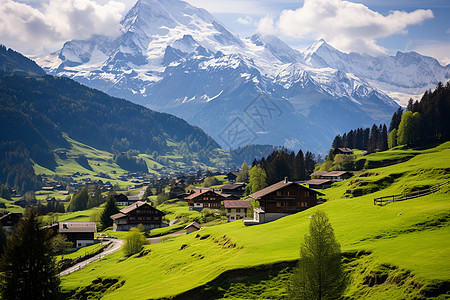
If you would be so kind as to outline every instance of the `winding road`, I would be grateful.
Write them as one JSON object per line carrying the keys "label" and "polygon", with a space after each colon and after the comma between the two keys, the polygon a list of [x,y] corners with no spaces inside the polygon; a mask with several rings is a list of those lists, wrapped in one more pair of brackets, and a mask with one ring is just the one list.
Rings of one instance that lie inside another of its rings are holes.
{"label": "winding road", "polygon": [[123,243],[123,241],[118,239],[109,239],[107,240],[112,242],[105,250],[98,254],[69,268],[65,270],[58,274],[59,277],[63,276],[68,275],[85,267],[89,264],[98,260],[112,253],[117,251],[122,247]]}

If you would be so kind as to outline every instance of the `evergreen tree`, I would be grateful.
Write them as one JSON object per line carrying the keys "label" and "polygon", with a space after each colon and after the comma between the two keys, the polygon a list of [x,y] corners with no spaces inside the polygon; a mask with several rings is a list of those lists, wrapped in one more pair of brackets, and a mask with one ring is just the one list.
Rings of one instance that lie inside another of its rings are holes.
{"label": "evergreen tree", "polygon": [[59,299],[60,291],[59,285],[60,281],[57,272],[51,240],[51,231],[44,229],[40,229],[41,225],[36,214],[32,210],[27,216],[20,221],[12,236],[8,238],[3,254],[0,260],[0,268],[2,280],[1,295],[3,299],[29,299],[38,300]]}
{"label": "evergreen tree", "polygon": [[315,167],[314,154],[308,151],[305,156],[305,170],[308,177],[313,173]]}
{"label": "evergreen tree", "polygon": [[100,221],[102,226],[102,229],[105,229],[113,225],[113,221],[110,217],[115,214],[119,212],[119,210],[116,204],[114,197],[114,193],[110,192],[108,196],[106,204],[104,208],[100,217]]}
{"label": "evergreen tree", "polygon": [[298,264],[291,278],[289,289],[289,299],[339,299],[345,287],[345,279],[342,266],[341,257],[340,246],[335,238],[333,229],[325,213],[319,210],[312,215],[309,228],[309,235],[305,235],[304,243],[300,249],[300,258]]}

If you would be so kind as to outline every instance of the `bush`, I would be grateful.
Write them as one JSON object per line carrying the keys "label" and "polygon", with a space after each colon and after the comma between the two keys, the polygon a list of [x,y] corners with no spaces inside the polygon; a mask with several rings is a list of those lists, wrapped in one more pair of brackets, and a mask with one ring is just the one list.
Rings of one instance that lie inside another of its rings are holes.
{"label": "bush", "polygon": [[125,238],[125,243],[123,247],[123,251],[126,256],[130,256],[137,253],[141,251],[142,247],[146,244],[146,239],[143,233],[138,230],[139,229],[133,228],[129,231],[129,232],[127,236]]}

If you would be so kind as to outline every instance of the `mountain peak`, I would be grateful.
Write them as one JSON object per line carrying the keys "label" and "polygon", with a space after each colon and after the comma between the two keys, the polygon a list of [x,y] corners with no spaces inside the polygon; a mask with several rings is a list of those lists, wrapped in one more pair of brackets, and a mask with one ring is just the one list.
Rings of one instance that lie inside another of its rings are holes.
{"label": "mountain peak", "polygon": [[329,51],[335,51],[340,52],[329,44],[323,39],[317,40],[314,44],[307,48],[307,49],[304,54],[306,55],[304,56],[309,56],[323,49],[327,49]]}

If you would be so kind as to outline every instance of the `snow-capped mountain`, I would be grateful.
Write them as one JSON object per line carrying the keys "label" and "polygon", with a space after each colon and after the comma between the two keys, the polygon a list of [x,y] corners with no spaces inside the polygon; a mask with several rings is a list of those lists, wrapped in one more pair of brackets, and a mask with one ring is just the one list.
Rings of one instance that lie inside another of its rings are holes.
{"label": "snow-capped mountain", "polygon": [[421,55],[415,52],[411,52],[405,53],[399,52],[394,56],[383,55],[376,57],[354,53],[346,54],[334,48],[323,40],[320,40],[305,51],[304,58],[309,65],[323,68],[328,67],[354,74],[369,81],[372,85],[389,94],[395,95],[401,94],[405,95],[402,103],[412,95],[421,94],[426,90],[435,87],[439,81],[444,82],[450,79],[450,65],[443,66],[434,58]]}
{"label": "snow-capped mountain", "polygon": [[[401,72],[427,67],[428,58],[420,57],[420,67],[412,61],[407,68],[407,59],[394,59],[390,57],[377,58],[340,52],[323,41],[319,41],[304,53],[291,48],[275,36],[254,35],[250,38],[242,39],[228,29],[209,13],[180,0],[138,0],[122,21],[122,33],[117,37],[95,36],[87,40],[66,42],[61,50],[36,60],[50,74],[69,77],[115,96],[122,97],[158,110],[171,113],[201,127],[225,147],[236,147],[251,143],[281,145],[296,149],[301,148],[325,153],[335,135],[354,128],[388,121],[398,105],[374,83],[383,82],[382,78],[393,86],[402,84]],[[432,82],[442,74],[433,73],[427,77],[423,75],[420,82]],[[389,61],[384,64],[382,70],[378,71],[377,59]],[[418,78],[411,78],[410,85],[418,84]],[[374,64],[371,68],[364,60]],[[391,70],[398,65],[404,67]]]}

